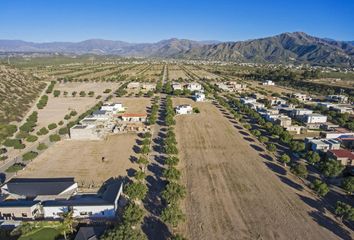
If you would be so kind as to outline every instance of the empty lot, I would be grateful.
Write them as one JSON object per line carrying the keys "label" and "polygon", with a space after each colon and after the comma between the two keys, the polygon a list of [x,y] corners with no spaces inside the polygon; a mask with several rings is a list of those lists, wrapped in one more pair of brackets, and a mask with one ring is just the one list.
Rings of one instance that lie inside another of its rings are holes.
{"label": "empty lot", "polygon": [[177,116],[176,134],[180,152],[181,166],[184,181],[187,188],[187,197],[183,205],[186,213],[186,222],[180,230],[185,234],[188,239],[313,239],[352,239],[353,233],[349,230],[338,225],[332,215],[326,213],[313,195],[302,188],[298,181],[293,176],[289,176],[284,169],[273,162],[263,158],[266,153],[260,149],[256,150],[249,145],[256,143],[246,141],[243,134],[230,123],[212,103],[193,103],[187,99],[174,99],[174,104],[189,103],[199,108],[202,113],[193,115]]}
{"label": "empty lot", "polygon": [[[19,172],[19,176],[24,177],[74,177],[79,184],[87,187],[92,184],[97,188],[105,181],[112,177],[127,176],[127,170],[131,168],[136,168],[138,165],[131,162],[131,156],[135,155],[133,148],[136,142],[137,134],[122,134],[108,137],[105,141],[79,141],[67,140],[56,143],[51,147],[40,155],[25,168],[25,170]],[[106,160],[102,163],[102,157]]]}

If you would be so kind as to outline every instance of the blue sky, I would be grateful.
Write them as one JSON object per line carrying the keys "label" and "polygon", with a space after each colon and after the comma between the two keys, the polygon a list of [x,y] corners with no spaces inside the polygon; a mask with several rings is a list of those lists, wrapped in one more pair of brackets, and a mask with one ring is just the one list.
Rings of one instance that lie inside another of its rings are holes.
{"label": "blue sky", "polygon": [[303,31],[312,35],[342,40],[354,40],[354,0],[244,0],[240,1],[232,0],[205,1],[197,0],[87,0],[0,0],[0,39],[18,39],[37,42],[56,41],[79,41],[92,38],[97,38],[135,42],[153,42],[174,37],[198,40],[213,40],[230,41],[243,40],[274,35],[284,32]]}

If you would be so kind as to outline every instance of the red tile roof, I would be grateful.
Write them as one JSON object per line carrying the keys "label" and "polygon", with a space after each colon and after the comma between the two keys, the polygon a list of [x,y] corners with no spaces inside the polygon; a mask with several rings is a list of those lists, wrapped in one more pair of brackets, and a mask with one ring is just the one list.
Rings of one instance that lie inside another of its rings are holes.
{"label": "red tile roof", "polygon": [[348,150],[343,149],[339,149],[337,150],[330,150],[328,151],[332,153],[332,154],[338,158],[343,158],[354,159],[354,153]]}
{"label": "red tile roof", "polygon": [[148,115],[144,114],[140,114],[130,113],[129,113],[122,114],[122,117],[145,117]]}

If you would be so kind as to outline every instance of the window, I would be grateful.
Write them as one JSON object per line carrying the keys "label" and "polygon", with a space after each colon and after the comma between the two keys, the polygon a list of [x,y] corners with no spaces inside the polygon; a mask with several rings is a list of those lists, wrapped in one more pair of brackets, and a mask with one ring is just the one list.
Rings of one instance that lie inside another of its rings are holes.
{"label": "window", "polygon": [[22,217],[27,217],[27,213],[22,213]]}

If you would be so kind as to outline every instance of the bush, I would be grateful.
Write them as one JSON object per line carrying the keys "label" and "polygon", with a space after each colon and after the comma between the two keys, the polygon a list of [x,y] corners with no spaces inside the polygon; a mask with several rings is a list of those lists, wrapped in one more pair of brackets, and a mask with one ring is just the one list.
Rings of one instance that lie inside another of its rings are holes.
{"label": "bush", "polygon": [[109,89],[106,89],[102,92],[105,93],[109,93],[113,90]]}
{"label": "bush", "polygon": [[19,139],[6,139],[3,144],[4,146],[9,147],[13,147],[17,144],[21,144],[21,140]]}
{"label": "bush", "polygon": [[59,97],[60,93],[60,91],[58,90],[54,90],[53,94],[55,98],[56,97]]}
{"label": "bush", "polygon": [[318,194],[323,197],[324,196],[329,192],[329,188],[328,188],[327,184],[317,179],[311,184],[311,188]]}
{"label": "bush", "polygon": [[56,123],[52,123],[48,125],[48,129],[51,130],[55,129],[56,127],[57,129],[57,124]]}
{"label": "bush", "polygon": [[200,112],[199,108],[195,107],[193,109],[194,114],[195,113],[200,113]]}
{"label": "bush", "polygon": [[10,173],[16,172],[24,168],[25,166],[25,165],[20,163],[16,163],[14,164],[5,170],[5,172]]}
{"label": "bush", "polygon": [[46,144],[42,143],[41,143],[37,146],[37,150],[41,151],[47,149],[48,147]]}
{"label": "bush", "polygon": [[76,116],[77,114],[78,113],[74,110],[73,109],[70,113],[70,116]]}
{"label": "bush", "polygon": [[320,168],[323,174],[327,177],[335,177],[339,175],[344,169],[345,167],[341,165],[341,163],[335,160],[331,159],[329,159],[321,164]]}
{"label": "bush", "polygon": [[276,145],[272,143],[268,143],[270,144],[267,144],[267,149],[271,152],[275,152],[276,150]]}
{"label": "bush", "polygon": [[354,177],[352,176],[350,176],[348,177],[343,180],[341,185],[344,190],[350,194],[352,194],[354,191]]}
{"label": "bush", "polygon": [[168,169],[164,169],[163,172],[163,177],[167,179],[165,180],[171,181],[175,181],[179,180],[181,176],[181,172],[174,167],[169,167]]}
{"label": "bush", "polygon": [[184,220],[185,219],[185,215],[183,213],[178,207],[176,204],[172,204],[170,205],[169,205],[162,211],[161,218],[163,221],[173,226],[173,227],[177,227],[178,223]]}
{"label": "bush", "polygon": [[68,132],[69,132],[67,127],[63,127],[59,129],[59,134],[62,135],[68,134]]}
{"label": "bush", "polygon": [[44,127],[42,127],[37,133],[37,135],[44,135],[48,134],[49,131]]}
{"label": "bush", "polygon": [[305,164],[296,164],[291,167],[291,172],[297,176],[303,178],[307,178],[308,174],[307,168]]}
{"label": "bush", "polygon": [[34,142],[38,140],[38,137],[34,135],[29,135],[26,139],[27,142]]}
{"label": "bush", "polygon": [[135,200],[141,200],[145,198],[147,191],[148,190],[146,185],[142,183],[138,182],[133,183],[127,184],[124,192],[128,195],[130,199]]}
{"label": "bush", "polygon": [[80,91],[79,95],[81,96],[79,97],[85,97],[86,95],[85,91]]}
{"label": "bush", "polygon": [[57,142],[61,140],[61,139],[60,135],[56,134],[53,134],[49,136],[50,142]]}
{"label": "bush", "polygon": [[61,120],[61,121],[58,122],[58,125],[61,126],[65,123]]}
{"label": "bush", "polygon": [[24,154],[23,153],[22,159],[25,161],[31,160],[38,156],[38,153],[33,151],[29,151],[31,152],[28,152]]}

